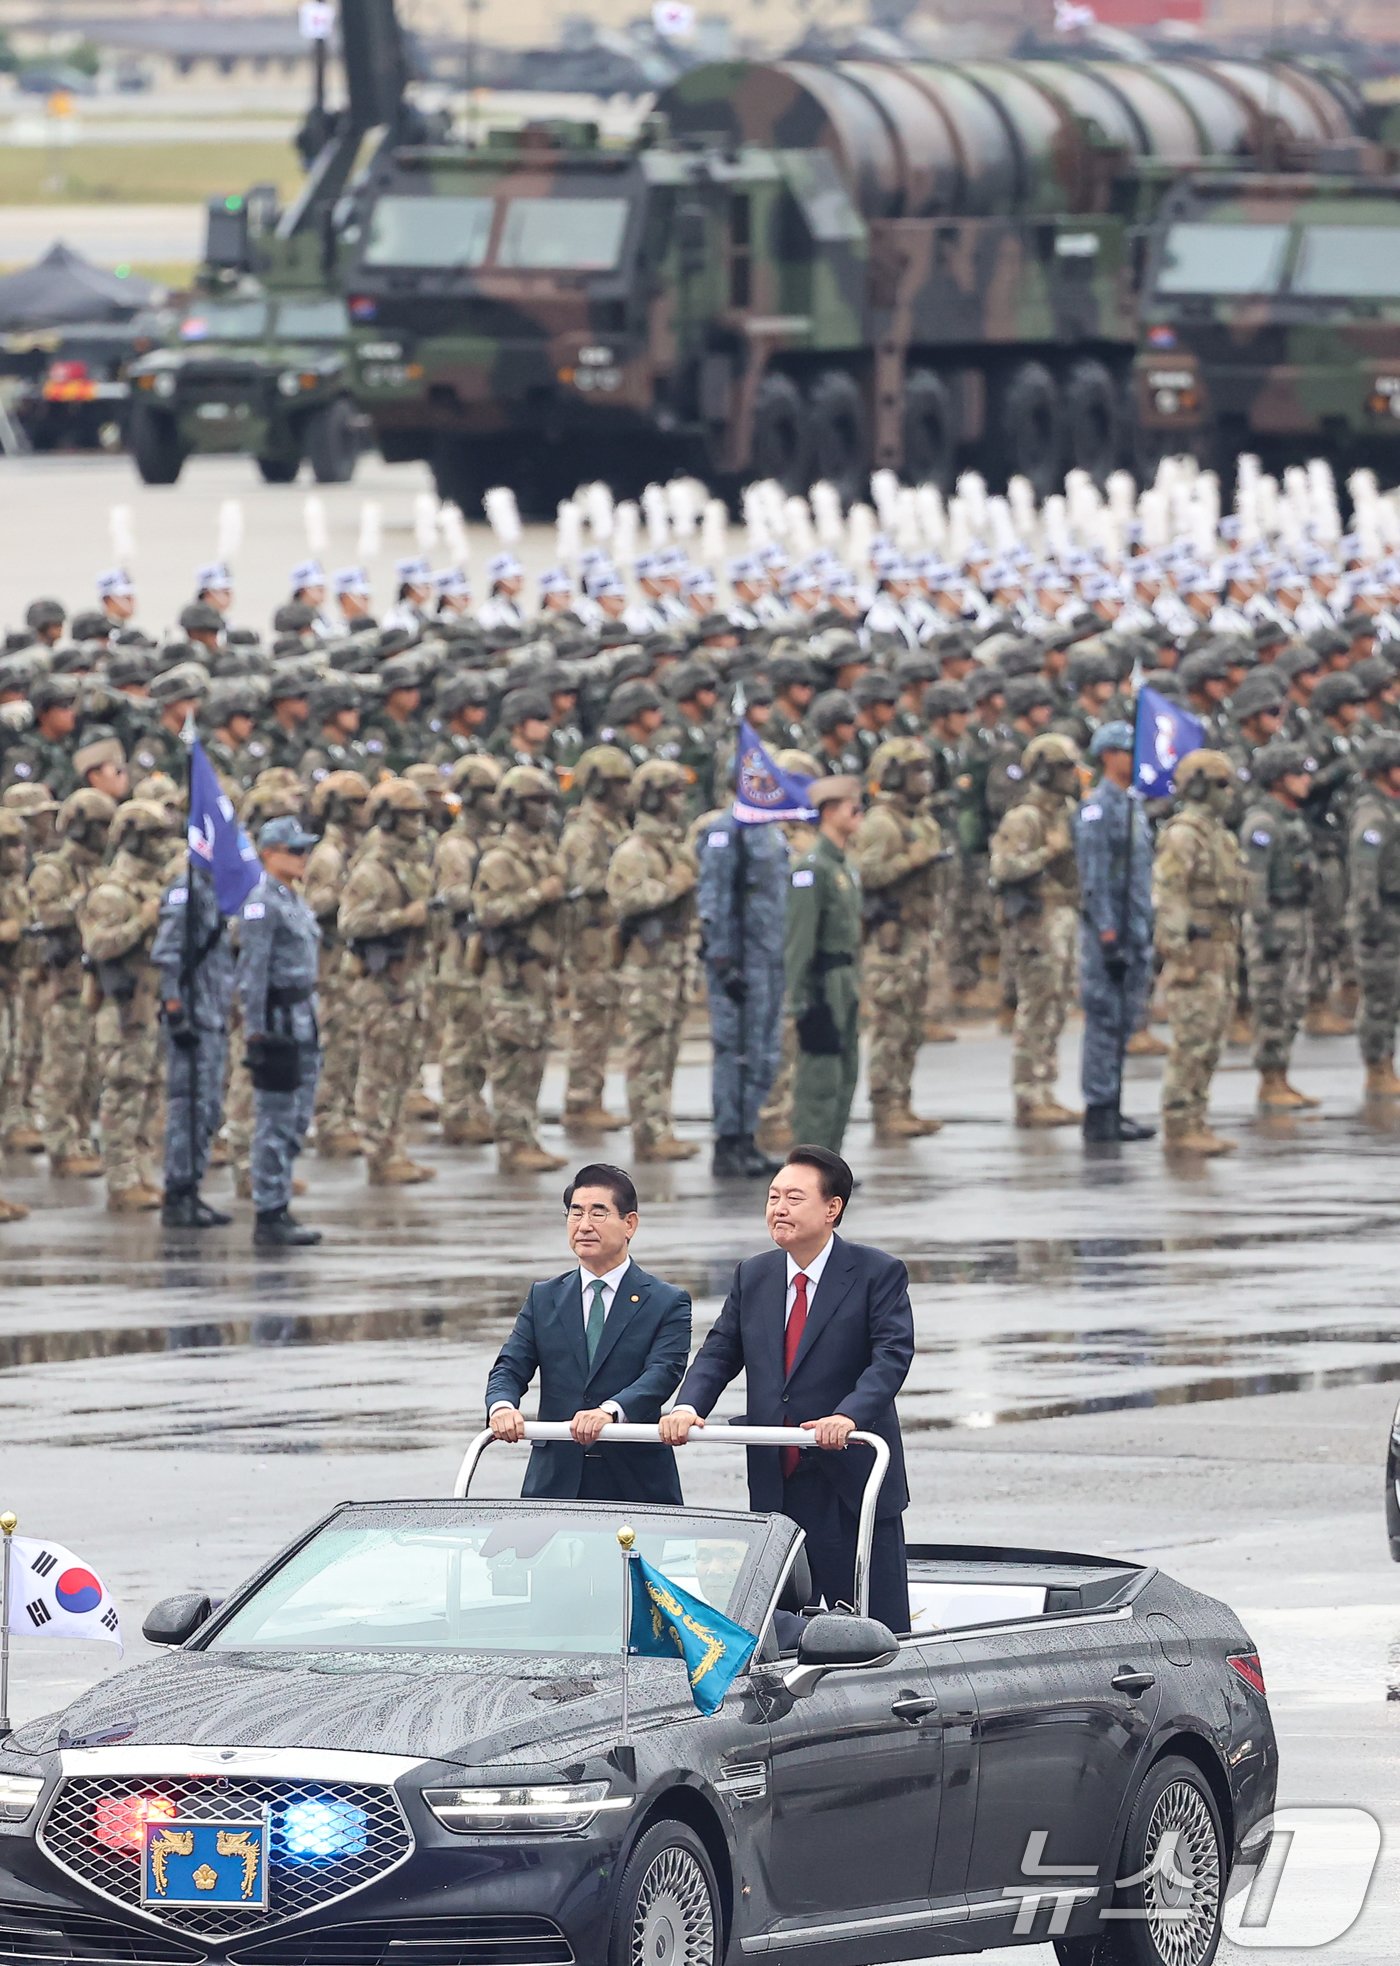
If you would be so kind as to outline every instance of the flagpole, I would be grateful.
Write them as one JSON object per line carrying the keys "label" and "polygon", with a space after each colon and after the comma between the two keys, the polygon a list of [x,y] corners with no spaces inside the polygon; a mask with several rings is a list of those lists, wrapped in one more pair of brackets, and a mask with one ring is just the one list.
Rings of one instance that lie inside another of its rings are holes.
{"label": "flagpole", "polygon": [[183,1053],[187,1071],[187,1124],[188,1140],[187,1183],[191,1192],[197,1192],[198,1050],[199,1046],[198,1029],[194,1016],[195,859],[189,840],[190,826],[193,819],[193,761],[197,730],[194,717],[190,711],[180,734],[186,747],[186,839],[187,873],[182,959],[182,983],[183,1013],[194,1036],[195,1043]]}
{"label": "flagpole", "polygon": [[11,1576],[12,1537],[17,1525],[17,1517],[13,1511],[0,1514],[0,1534],[3,1538],[3,1553],[0,1557],[0,1743],[13,1732],[8,1714],[10,1638]]}
{"label": "flagpole", "polygon": [[623,1525],[617,1532],[617,1539],[622,1555],[622,1570],[623,1586],[621,1638],[622,1648],[621,1730],[619,1746],[627,1747],[630,1730],[630,1677],[629,1673],[632,1588],[631,1567],[635,1533],[631,1526]]}

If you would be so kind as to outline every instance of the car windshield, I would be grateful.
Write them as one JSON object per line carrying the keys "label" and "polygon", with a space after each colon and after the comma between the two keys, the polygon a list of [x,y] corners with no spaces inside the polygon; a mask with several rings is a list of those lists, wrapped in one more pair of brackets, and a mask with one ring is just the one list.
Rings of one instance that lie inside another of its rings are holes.
{"label": "car windshield", "polygon": [[1159,294],[1243,295],[1279,291],[1290,231],[1286,225],[1183,222],[1169,227],[1156,283]]}
{"label": "car windshield", "polygon": [[513,198],[506,207],[496,262],[501,267],[515,269],[609,270],[617,264],[627,221],[627,201],[607,198]]}
{"label": "car windshield", "polygon": [[[612,1513],[597,1521],[546,1509],[466,1521],[332,1522],[283,1565],[210,1641],[211,1649],[445,1649],[548,1654],[619,1652],[623,1606],[621,1560]],[[635,1548],[665,1575],[721,1611],[727,1611],[759,1542],[758,1526],[687,1515],[683,1523],[638,1525]]]}
{"label": "car windshield", "polygon": [[266,330],[268,318],[268,305],[260,300],[197,303],[183,319],[179,332],[182,342],[221,341],[250,341],[260,339]]}
{"label": "car windshield", "polygon": [[313,340],[338,340],[348,336],[348,317],[344,302],[334,298],[313,298],[281,302],[277,308],[276,331],[282,339]]}
{"label": "car windshield", "polygon": [[481,197],[428,195],[410,196],[392,195],[381,198],[370,211],[364,257],[369,266],[441,268],[477,267],[483,263],[489,242],[495,201]]}
{"label": "car windshield", "polygon": [[1400,225],[1307,225],[1302,228],[1300,252],[1291,285],[1294,293],[1352,299],[1400,299]]}

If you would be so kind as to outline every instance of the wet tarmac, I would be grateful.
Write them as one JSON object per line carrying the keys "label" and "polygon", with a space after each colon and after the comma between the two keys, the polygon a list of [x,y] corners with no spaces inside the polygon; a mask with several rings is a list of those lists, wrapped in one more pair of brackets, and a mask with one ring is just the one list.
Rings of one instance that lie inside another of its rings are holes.
{"label": "wet tarmac", "polygon": [[[1316,1120],[1262,1124],[1251,1110],[1255,1079],[1238,1053],[1217,1082],[1218,1123],[1242,1141],[1238,1155],[1190,1173],[1169,1169],[1156,1145],[1085,1152],[1076,1133],[1019,1136],[1008,1123],[1007,1041],[976,1026],[957,1045],[924,1048],[916,1104],[949,1120],[939,1137],[902,1149],[873,1149],[861,1097],[847,1147],[863,1181],[848,1227],[908,1261],[920,1349],[901,1407],[910,1451],[913,1537],[1089,1548],[1140,1555],[1235,1604],[1261,1647],[1283,1746],[1283,1795],[1290,1803],[1362,1805],[1390,1827],[1400,1819],[1400,1573],[1389,1563],[1382,1519],[1382,1453],[1400,1378],[1397,1122],[1360,1105],[1357,1055],[1347,1039],[1303,1044],[1295,1076],[1326,1101]],[[248,1222],[200,1238],[105,1216],[98,1184],[49,1184],[39,1162],[9,1161],[4,1184],[36,1212],[4,1235],[0,1327],[0,1504],[17,1508],[24,1527],[66,1542],[103,1573],[124,1609],[132,1659],[143,1611],[164,1592],[198,1584],[217,1595],[341,1497],[445,1493],[480,1414],[484,1376],[529,1279],[565,1266],[556,1180],[505,1181],[488,1150],[444,1151],[425,1130],[421,1150],[441,1179],[402,1195],[367,1192],[357,1166],[307,1161],[314,1189],[302,1209],[327,1235],[320,1251],[261,1259],[248,1246]],[[639,1260],[690,1287],[701,1331],[717,1312],[733,1261],[762,1244],[760,1192],[711,1184],[705,1159],[644,1173]],[[55,1704],[118,1662],[106,1649],[16,1640],[13,1709],[21,1716]],[[1400,1888],[1387,1850],[1360,1922],[1321,1955],[1338,1966],[1375,1966],[1392,1955]],[[689,1041],[677,1088],[683,1131],[707,1143],[705,1052]],[[740,1500],[741,1462],[710,1454],[682,1467],[694,1500]],[[486,1457],[482,1490],[513,1493],[523,1456],[507,1449]],[[1156,1066],[1132,1064],[1129,1106],[1145,1114],[1156,1104]],[[570,1143],[550,1128],[546,1138],[581,1158],[626,1153],[626,1136]],[[1063,1097],[1073,1094],[1074,1033],[1065,1038]],[[544,1107],[557,1111],[558,1068],[546,1080]]]}

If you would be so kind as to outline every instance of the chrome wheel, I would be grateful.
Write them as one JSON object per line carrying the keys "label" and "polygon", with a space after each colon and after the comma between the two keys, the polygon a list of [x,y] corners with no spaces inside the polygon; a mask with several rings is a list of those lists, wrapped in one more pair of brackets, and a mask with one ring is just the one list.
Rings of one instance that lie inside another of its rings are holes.
{"label": "chrome wheel", "polygon": [[1144,1843],[1143,1905],[1148,1931],[1164,1966],[1196,1966],[1207,1957],[1217,1932],[1221,1897],[1221,1858],[1215,1826],[1207,1799],[1193,1782],[1172,1781],[1155,1803]]}
{"label": "chrome wheel", "polygon": [[631,1966],[714,1966],[714,1913],[708,1881],[702,1867],[690,1850],[674,1845],[661,1850],[647,1868],[637,1893],[632,1925]]}

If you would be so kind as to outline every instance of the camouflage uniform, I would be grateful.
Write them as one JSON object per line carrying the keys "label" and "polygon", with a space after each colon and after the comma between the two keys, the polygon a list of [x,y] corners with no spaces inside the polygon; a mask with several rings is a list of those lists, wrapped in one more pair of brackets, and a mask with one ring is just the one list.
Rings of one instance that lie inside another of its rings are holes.
{"label": "camouflage uniform", "polygon": [[942,842],[939,824],[923,803],[932,780],[926,748],[912,736],[889,740],[872,755],[869,775],[879,789],[850,848],[850,858],[859,875],[864,896],[862,991],[868,1027],[867,1073],[876,1136],[887,1141],[936,1132],[939,1122],[919,1119],[912,1111],[912,1081],[923,1033],[937,915]]}
{"label": "camouflage uniform", "polygon": [[99,1083],[94,1009],[85,994],[77,911],[95,878],[103,841],[117,807],[104,795],[90,791],[76,794],[59,811],[60,844],[38,857],[28,879],[30,910],[39,931],[44,978],[41,1004],[44,1036],[35,1090],[46,1149],[54,1173],[96,1174],[103,1170],[91,1139]]}
{"label": "camouflage uniform", "polygon": [[[1275,1102],[1269,1095],[1272,1085],[1284,1093],[1291,1052],[1307,1003],[1312,928],[1310,908],[1316,865],[1310,826],[1301,814],[1267,791],[1251,800],[1240,830],[1246,887],[1243,935],[1254,1032],[1254,1066],[1264,1079],[1260,1103],[1295,1103],[1302,1095]],[[1255,761],[1256,772],[1268,774],[1267,749]]]}
{"label": "camouflage uniform", "polygon": [[[26,855],[24,823],[17,813],[0,811],[0,1111],[7,1116],[18,1111],[20,1060],[19,1052],[21,961],[29,909],[24,870]],[[27,1211],[0,1196],[0,1221],[18,1219]]]}
{"label": "camouflage uniform", "polygon": [[160,1150],[163,1110],[158,1031],[159,973],[151,959],[165,882],[163,877],[172,842],[166,812],[148,801],[130,801],[120,809],[112,828],[116,851],[111,864],[80,901],[77,911],[84,953],[102,999],[95,1024],[102,1079],[99,1116],[109,1209],[148,1209],[159,1205],[163,1192],[146,1176]]}
{"label": "camouflage uniform", "polygon": [[[0,1115],[4,1146],[10,1151],[42,1152],[43,1137],[37,1121],[36,1084],[42,1050],[45,977],[40,945],[33,935],[24,935],[17,959],[16,1064],[9,1100]],[[15,786],[0,797],[0,809],[19,812],[24,824],[29,864],[52,838],[52,819],[59,807],[42,786]]]}
{"label": "camouflage uniform", "polygon": [[476,752],[458,757],[448,783],[463,801],[455,824],[435,842],[433,865],[436,901],[446,917],[447,929],[438,954],[434,983],[432,1022],[440,1032],[441,1114],[443,1137],[448,1144],[489,1144],[495,1137],[495,1127],[484,1096],[488,1057],[481,981],[471,965],[475,931],[471,916],[472,888],[485,840],[494,821],[493,794],[501,775],[496,762]]}
{"label": "camouflage uniform", "polygon": [[1078,873],[1072,835],[1077,750],[1067,738],[1047,734],[1028,744],[1022,766],[1028,788],[1020,802],[1005,812],[990,846],[990,872],[1000,891],[1008,960],[1016,997],[1012,1066],[1017,1125],[1036,1127],[1065,1124],[1081,1117],[1054,1098],[1058,1069],[1058,1043],[1075,990],[1078,916]]}
{"label": "camouflage uniform", "polygon": [[635,1153],[640,1160],[687,1159],[698,1150],[675,1136],[671,1108],[672,1087],[689,992],[691,945],[699,864],[685,836],[683,817],[687,780],[681,765],[657,758],[641,766],[632,782],[632,800],[636,814],[633,832],[619,847],[607,872],[606,892],[618,925],[627,1036],[627,1088]]}
{"label": "camouflage uniform", "polygon": [[[429,854],[422,830],[428,802],[420,790],[402,780],[389,780],[378,789],[370,805],[375,817],[369,834],[351,864],[340,903],[338,926],[349,952],[348,1010],[359,1054],[354,1101],[356,1128],[364,1145],[371,1185],[396,1185],[432,1179],[435,1172],[407,1158],[402,1139],[403,1107],[419,1073],[428,966],[428,904],[433,884]],[[417,822],[417,832],[400,838],[397,828],[405,815]]]}
{"label": "camouflage uniform", "polygon": [[1163,962],[1163,986],[1171,1032],[1171,1048],[1164,1071],[1162,1093],[1165,1145],[1213,1154],[1229,1148],[1210,1131],[1206,1119],[1210,1085],[1229,1024],[1233,1005],[1243,887],[1238,843],[1224,817],[1237,791],[1233,768],[1223,754],[1197,751],[1180,762],[1175,778],[1182,791],[1210,771],[1215,772],[1207,798],[1192,797],[1163,827],[1157,843],[1153,891],[1157,951]]}
{"label": "camouflage uniform", "polygon": [[[243,1041],[243,991],[236,989],[231,1009],[226,1085],[224,1099],[224,1138],[236,1196],[245,1200],[254,1198],[251,1162],[257,1103],[246,1061],[246,1047]],[[262,824],[274,817],[299,815],[304,788],[293,779],[288,785],[272,778],[251,788],[240,807],[241,823],[254,839]],[[244,915],[233,918],[228,931],[235,959],[240,960]],[[299,1192],[301,1184],[294,1178],[293,1187]],[[254,917],[255,922],[265,920],[266,915]]]}
{"label": "camouflage uniform", "polygon": [[539,1091],[549,1044],[565,885],[561,857],[546,830],[554,793],[549,775],[535,766],[514,766],[503,776],[499,795],[506,822],[501,836],[484,848],[472,887],[473,910],[480,937],[476,962],[480,968],[495,1130],[502,1171],[547,1171],[564,1163],[541,1147],[537,1137]]}
{"label": "camouflage uniform", "polygon": [[957,874],[956,933],[952,936],[949,960],[950,982],[958,1001],[970,1009],[987,975],[996,967],[999,937],[989,871],[989,849],[993,823],[987,799],[988,780],[994,760],[995,733],[988,727],[978,726],[966,732],[958,759],[959,768],[953,783],[956,794]]}
{"label": "camouflage uniform", "polygon": [[623,797],[633,772],[629,759],[615,747],[599,746],[580,757],[576,779],[585,788],[582,802],[565,823],[559,844],[568,896],[564,968],[569,984],[569,1046],[565,1119],[607,1128],[619,1124],[604,1107],[605,1072],[622,1002],[622,981],[614,961],[615,918],[607,899],[608,871],[614,855],[629,833],[628,819],[612,802]]}
{"label": "camouflage uniform", "polygon": [[[796,1028],[792,1123],[795,1140],[840,1152],[858,1074],[859,1051],[861,892],[859,875],[839,847],[819,831],[811,851],[793,866],[785,926],[785,982],[789,1011]],[[814,1028],[820,1018],[826,1030]]]}
{"label": "camouflage uniform", "polygon": [[350,807],[361,807],[369,794],[369,784],[357,770],[328,772],[318,783],[312,804],[313,815],[324,823],[321,836],[308,861],[301,892],[317,921],[321,936],[317,995],[322,1056],[315,1111],[318,1154],[331,1158],[352,1157],[363,1150],[355,1129],[353,1107],[360,1040],[351,1005],[352,987],[338,925],[338,913],[351,859],[364,831],[350,816]]}
{"label": "camouflage uniform", "polygon": [[[1368,782],[1352,811],[1350,835],[1350,924],[1360,989],[1359,1027],[1361,1055],[1367,1068],[1367,1091],[1394,1096],[1400,1089],[1394,1068],[1397,1022],[1400,1018],[1400,799]],[[1400,766],[1400,743],[1391,738],[1390,753]]]}
{"label": "camouflage uniform", "polygon": [[[786,1001],[786,986],[784,982],[784,1010],[782,1020],[779,1063],[772,1085],[759,1115],[755,1139],[760,1150],[784,1153],[792,1141],[791,1128],[794,1077],[797,1055],[797,1043],[794,1022]],[[783,823],[782,829],[787,845],[790,868],[803,860],[814,848],[818,836],[816,828],[804,821]],[[778,755],[776,761],[788,768],[808,776],[807,767],[800,761],[805,754],[790,752]]]}

